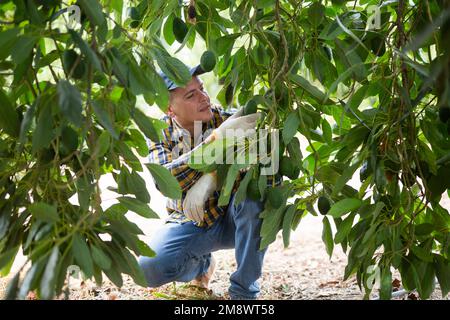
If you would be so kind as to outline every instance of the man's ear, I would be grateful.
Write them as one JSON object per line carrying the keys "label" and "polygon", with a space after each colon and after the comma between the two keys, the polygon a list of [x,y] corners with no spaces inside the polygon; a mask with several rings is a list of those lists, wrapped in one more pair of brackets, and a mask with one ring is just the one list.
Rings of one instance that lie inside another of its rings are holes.
{"label": "man's ear", "polygon": [[175,114],[173,108],[171,104],[170,103],[167,110],[167,114],[170,118],[174,118],[175,116]]}

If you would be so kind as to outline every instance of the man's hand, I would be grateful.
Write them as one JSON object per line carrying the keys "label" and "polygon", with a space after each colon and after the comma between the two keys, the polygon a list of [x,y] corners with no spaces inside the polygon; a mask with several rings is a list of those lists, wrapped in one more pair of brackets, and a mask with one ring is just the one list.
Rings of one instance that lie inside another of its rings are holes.
{"label": "man's hand", "polygon": [[232,116],[230,117],[217,128],[213,131],[212,136],[216,139],[220,139],[226,136],[226,130],[235,130],[239,129],[245,132],[250,129],[255,129],[256,121],[261,118],[261,113],[257,113],[244,116],[242,116],[242,108]]}
{"label": "man's hand", "polygon": [[204,205],[207,200],[217,188],[217,183],[216,179],[215,174],[211,173],[207,173],[200,177],[198,181],[188,190],[185,200],[183,202],[183,212],[185,213],[186,217],[194,221],[202,222],[204,218]]}

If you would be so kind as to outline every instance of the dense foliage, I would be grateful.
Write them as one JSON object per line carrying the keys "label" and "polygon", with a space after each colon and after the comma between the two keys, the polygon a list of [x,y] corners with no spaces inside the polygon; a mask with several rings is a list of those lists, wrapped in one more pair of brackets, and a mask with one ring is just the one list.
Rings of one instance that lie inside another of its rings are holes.
{"label": "dense foliage", "polygon": [[[150,196],[139,173],[144,169],[135,153],[143,157],[149,152],[144,137],[157,140],[164,123],[146,116],[136,105],[136,97],[142,94],[149,105],[157,104],[164,112],[168,102],[168,93],[156,70],[161,69],[179,85],[191,80],[188,68],[168,50],[166,44],[179,43],[180,47],[192,48],[196,41],[205,41],[208,52],[201,58],[204,68],[213,69],[223,87],[217,98],[224,106],[245,104],[248,114],[257,110],[265,114],[258,128],[280,129],[280,173],[285,178],[282,186],[266,188],[266,176],[260,174],[262,164],[252,165],[239,187],[237,195],[265,199],[261,247],[269,246],[281,229],[286,247],[291,233],[305,214],[323,213],[323,239],[330,256],[338,243],[349,256],[344,278],[356,274],[360,287],[369,295],[375,270],[380,270],[380,293],[382,298],[391,298],[392,269],[399,270],[406,290],[417,289],[422,298],[429,297],[438,279],[443,295],[450,291],[450,214],[439,202],[450,185],[450,0],[349,1],[233,0],[162,1],[78,0],[75,4],[81,8],[81,21],[71,29],[65,28],[64,3],[56,0],[14,0],[0,3],[0,105],[0,267],[2,275],[8,274],[20,246],[33,265],[23,278],[14,277],[9,290],[9,298],[23,298],[29,290],[37,290],[41,298],[49,298],[61,292],[69,265],[78,264],[85,274],[101,282],[102,272],[118,286],[122,284],[121,273],[130,274],[137,284],[145,285],[145,279],[129,249],[137,255],[153,255],[152,251],[137,237],[142,231],[123,215],[128,209],[148,218],[158,217],[148,206]],[[104,210],[101,206],[99,178],[111,172],[117,183],[118,203]],[[169,197],[181,197],[178,185],[163,167],[147,164],[147,169],[162,186],[161,191]],[[241,165],[225,164],[221,166],[222,202],[226,203]],[[356,177],[362,184],[357,190],[349,181]],[[197,164],[197,169],[210,170],[215,167]],[[78,204],[68,200],[74,195]]]}

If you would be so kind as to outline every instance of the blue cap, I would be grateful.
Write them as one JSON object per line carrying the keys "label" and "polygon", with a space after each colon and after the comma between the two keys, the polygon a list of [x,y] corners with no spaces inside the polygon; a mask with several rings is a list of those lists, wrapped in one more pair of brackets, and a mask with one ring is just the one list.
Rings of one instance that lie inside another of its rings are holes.
{"label": "blue cap", "polygon": [[[166,86],[169,91],[175,89],[179,87],[179,86],[174,83],[165,73],[161,71],[159,74],[163,79],[166,85]],[[191,75],[194,76],[204,74],[205,72],[201,67],[199,64],[198,66],[190,68],[189,70]]]}

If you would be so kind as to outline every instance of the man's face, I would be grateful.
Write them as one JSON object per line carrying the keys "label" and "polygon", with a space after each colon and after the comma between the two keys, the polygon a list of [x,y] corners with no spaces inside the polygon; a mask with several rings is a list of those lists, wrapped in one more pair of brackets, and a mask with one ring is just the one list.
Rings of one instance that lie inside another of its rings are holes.
{"label": "man's face", "polygon": [[207,93],[204,91],[203,84],[195,75],[185,88],[176,88],[170,92],[170,104],[168,110],[169,115],[182,125],[192,125],[196,121],[209,122],[213,116],[211,109],[210,99]]}

